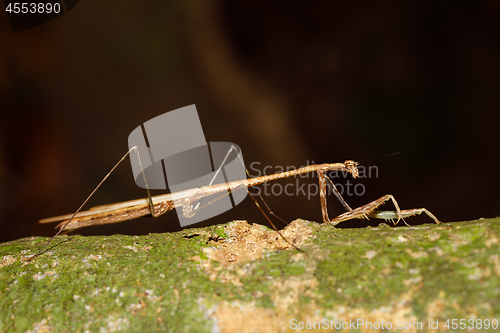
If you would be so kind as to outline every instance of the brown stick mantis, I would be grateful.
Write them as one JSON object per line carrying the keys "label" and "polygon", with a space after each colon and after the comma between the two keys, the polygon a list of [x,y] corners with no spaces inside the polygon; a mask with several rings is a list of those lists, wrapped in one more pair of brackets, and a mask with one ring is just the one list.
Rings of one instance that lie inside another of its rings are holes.
{"label": "brown stick mantis", "polygon": [[[207,186],[162,195],[152,196],[147,188],[148,198],[122,202],[94,207],[86,211],[79,212],[89,199],[122,161],[133,151],[138,149],[134,147],[123,156],[86,199],[75,213],[43,219],[38,222],[42,223],[61,222],[57,227],[59,231],[31,260],[44,251],[53,239],[59,235],[63,230],[72,230],[89,226],[116,223],[149,215],[158,217],[178,207],[182,207],[184,216],[193,216],[200,207],[194,204],[205,197],[220,193],[242,189],[311,172],[316,172],[319,177],[320,198],[323,222],[334,226],[344,221],[356,218],[373,218],[391,220],[395,226],[401,219],[406,224],[404,218],[424,213],[433,219],[436,223],[441,223],[431,212],[424,208],[401,210],[395,198],[389,194],[360,207],[353,209],[347,204],[326,173],[332,171],[342,171],[350,173],[354,178],[358,177],[359,172],[357,167],[358,163],[348,159],[343,163],[329,163],[312,165],[289,171],[263,176]],[[331,220],[328,215],[326,199],[326,178],[330,182],[335,194],[347,211]],[[374,211],[381,205],[390,200],[394,203],[396,211]],[[219,172],[234,147],[231,147],[217,173]],[[266,218],[280,235],[283,239],[281,234],[260,207]],[[142,172],[146,186],[147,184],[144,173]]]}

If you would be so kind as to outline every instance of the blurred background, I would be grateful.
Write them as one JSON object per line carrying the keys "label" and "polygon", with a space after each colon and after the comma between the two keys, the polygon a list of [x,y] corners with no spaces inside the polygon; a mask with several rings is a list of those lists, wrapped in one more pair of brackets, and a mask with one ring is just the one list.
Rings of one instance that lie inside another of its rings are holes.
{"label": "blurred background", "polygon": [[[0,242],[35,235],[53,236],[54,225],[37,225],[38,219],[74,212],[96,185],[126,151],[129,132],[154,116],[196,103],[207,141],[227,141],[240,145],[247,165],[259,161],[260,166],[287,167],[352,159],[379,168],[376,177],[358,179],[333,179],[337,183],[362,183],[366,191],[360,196],[344,196],[353,208],[391,192],[403,209],[426,207],[442,221],[449,222],[499,216],[498,190],[500,79],[500,3],[496,1],[445,1],[363,2],[231,0],[207,1],[83,1],[63,16],[31,29],[13,33],[4,11],[0,17]],[[145,191],[135,186],[129,160],[122,164],[85,207],[145,197]],[[157,219],[148,218],[112,225],[81,229],[80,234],[142,234],[180,230],[176,215],[171,213]],[[298,218],[321,221],[319,196],[267,196],[267,202],[277,215],[288,221]],[[213,224],[239,219],[262,224],[267,222],[249,198],[242,205],[204,223]],[[334,198],[328,199],[331,218],[344,211]],[[364,227],[381,221],[346,221],[341,227]],[[432,223],[426,216],[407,219],[409,224]],[[298,180],[310,184],[317,183],[317,176]],[[384,157],[397,151],[402,154]]]}

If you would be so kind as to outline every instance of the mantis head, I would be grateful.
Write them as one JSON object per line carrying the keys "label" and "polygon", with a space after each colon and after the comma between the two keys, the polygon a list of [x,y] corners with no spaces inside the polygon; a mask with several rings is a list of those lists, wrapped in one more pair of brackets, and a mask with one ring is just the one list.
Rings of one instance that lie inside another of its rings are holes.
{"label": "mantis head", "polygon": [[351,173],[354,178],[357,178],[359,173],[357,167],[358,163],[354,161],[350,160],[346,160],[344,163],[344,165],[348,172]]}

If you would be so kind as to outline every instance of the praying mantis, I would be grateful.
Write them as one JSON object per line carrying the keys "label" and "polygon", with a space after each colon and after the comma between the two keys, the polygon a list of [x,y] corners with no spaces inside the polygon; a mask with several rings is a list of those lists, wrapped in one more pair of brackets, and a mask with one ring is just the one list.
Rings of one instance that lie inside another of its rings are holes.
{"label": "praying mantis", "polygon": [[[158,217],[180,206],[185,217],[193,216],[199,208],[199,200],[215,194],[233,192],[240,189],[247,189],[254,186],[311,172],[316,172],[319,177],[320,198],[323,222],[334,226],[344,221],[352,219],[373,218],[391,220],[395,226],[401,220],[408,225],[403,219],[424,213],[433,219],[435,223],[441,223],[430,211],[424,208],[401,210],[394,196],[390,194],[385,195],[365,205],[352,209],[345,201],[327,174],[332,171],[348,172],[355,178],[359,176],[358,163],[352,160],[347,160],[342,163],[330,163],[309,165],[298,169],[252,178],[217,184],[210,184],[205,186],[167,194],[152,196],[147,188],[148,198],[141,199],[94,207],[86,211],[81,211],[84,205],[121,162],[133,151],[137,152],[137,147],[133,147],[120,159],[86,199],[75,213],[43,219],[38,222],[43,223],[61,222],[56,226],[59,230],[40,251],[31,258],[32,259],[42,253],[52,240],[64,230],[75,230],[83,227],[115,223],[134,219],[148,215]],[[336,196],[347,211],[330,220],[327,208],[326,195],[327,178],[330,183]],[[389,200],[393,203],[396,211],[376,211],[377,208]],[[267,219],[284,240],[288,242],[281,234],[257,203],[256,199],[251,196]],[[229,155],[236,148],[232,146],[214,177],[216,177]],[[144,172],[142,172],[146,185],[147,183]]]}

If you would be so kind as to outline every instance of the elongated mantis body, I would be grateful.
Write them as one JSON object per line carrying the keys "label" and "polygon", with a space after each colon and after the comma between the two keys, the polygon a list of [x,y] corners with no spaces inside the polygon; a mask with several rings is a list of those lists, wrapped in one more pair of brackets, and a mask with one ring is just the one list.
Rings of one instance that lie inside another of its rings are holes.
{"label": "elongated mantis body", "polygon": [[[87,201],[118,165],[132,151],[137,148],[135,147],[128,151],[99,184],[75,213],[43,219],[38,222],[42,223],[61,222],[56,228],[61,229],[51,240],[64,230],[72,230],[89,226],[116,223],[149,215],[156,217],[160,216],[178,207],[182,207],[184,216],[188,217],[194,215],[198,209],[199,204],[194,206],[201,199],[215,194],[242,189],[315,171],[319,177],[320,198],[323,222],[334,226],[341,222],[356,218],[375,218],[393,221],[394,225],[404,218],[424,213],[433,219],[436,223],[441,223],[431,212],[424,208],[401,210],[395,198],[389,194],[383,196],[363,206],[353,209],[344,200],[326,173],[332,171],[349,172],[354,178],[358,177],[359,172],[357,167],[358,163],[348,159],[343,163],[329,163],[312,165],[289,171],[258,177],[207,186],[151,197],[148,190],[148,198],[141,199],[94,207],[86,211],[80,211]],[[347,211],[331,220],[328,215],[326,199],[326,182],[327,178],[333,188],[335,194]],[[394,203],[396,211],[375,211],[379,206],[390,200]],[[48,245],[33,257],[39,255]]]}

